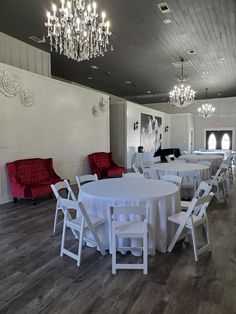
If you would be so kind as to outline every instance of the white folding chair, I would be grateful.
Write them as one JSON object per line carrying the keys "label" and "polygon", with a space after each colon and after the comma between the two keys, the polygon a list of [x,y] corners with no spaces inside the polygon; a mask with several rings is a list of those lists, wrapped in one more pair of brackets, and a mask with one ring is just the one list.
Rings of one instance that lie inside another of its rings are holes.
{"label": "white folding chair", "polygon": [[[111,221],[112,255],[112,274],[116,274],[116,269],[143,269],[143,273],[147,275],[148,269],[148,246],[147,242],[148,228],[147,220],[148,222],[148,213],[149,209],[148,206],[118,206],[110,208]],[[143,253],[143,264],[134,264],[116,263],[116,250],[130,250],[133,249],[140,249]],[[141,247],[121,247],[117,246],[117,240],[120,238],[133,238],[142,239],[143,243]],[[134,216],[137,216],[136,220],[134,220]],[[123,221],[118,220],[123,218]]]}
{"label": "white folding chair", "polygon": [[[202,196],[205,196],[209,194],[212,188],[212,186],[208,183],[205,181],[201,181],[201,182],[198,187],[193,197],[194,198],[198,198]],[[181,207],[182,209],[186,209],[190,206],[191,202],[192,201],[182,201],[181,199]]]}
{"label": "white folding chair", "polygon": [[140,174],[139,168],[135,165],[135,162],[134,164],[133,162],[132,167],[135,173],[139,173]]}
{"label": "white folding chair", "polygon": [[234,154],[229,154],[229,156],[227,158],[225,162],[227,163],[228,167],[228,173],[230,182],[234,181],[233,180],[233,175],[232,166],[234,159]]}
{"label": "white folding chair", "polygon": [[[57,226],[62,223],[64,219],[58,222],[58,213],[60,210],[65,214],[63,209],[60,204],[58,200],[59,195],[63,192],[67,194],[67,199],[76,200],[75,196],[70,186],[70,185],[67,184],[67,181],[60,182],[51,185],[51,188],[57,200],[55,212],[54,223],[53,230],[53,234],[57,233],[56,232]],[[70,215],[70,213],[67,214]]]}
{"label": "white folding chair", "polygon": [[76,176],[76,181],[79,189],[81,186],[82,185],[89,182],[96,181],[98,180],[97,174],[87,174],[89,175]]}
{"label": "white folding chair", "polygon": [[158,175],[157,172],[153,166],[148,167],[144,167],[142,163],[141,164],[142,174],[143,174],[145,178],[150,179],[158,179]]}
{"label": "white folding chair", "polygon": [[224,201],[228,199],[228,193],[227,180],[227,176],[228,166],[226,162],[222,162],[219,168],[216,173],[211,179],[206,181],[207,182],[214,188],[215,188],[215,196],[216,198],[219,202]]}
{"label": "white folding chair", "polygon": [[144,175],[140,173],[136,173],[132,172],[130,173],[124,173],[122,174],[122,178],[129,179],[144,179]]}
{"label": "white folding chair", "polygon": [[[199,198],[194,198],[191,203],[187,211],[182,211],[168,217],[168,220],[178,225],[177,231],[176,232],[168,247],[168,252],[172,251],[177,241],[187,236],[191,232],[193,244],[195,261],[198,262],[198,256],[207,250],[211,252],[211,245],[210,241],[209,228],[206,210],[214,194],[212,191],[209,195],[203,196]],[[201,224],[205,230],[206,240],[206,244],[199,249],[197,245],[196,232],[196,228],[200,226]],[[188,233],[181,234],[187,229],[188,229]]]}
{"label": "white folding chair", "polygon": [[196,171],[187,171],[183,172],[177,174],[182,177],[183,177],[182,185],[182,189],[188,189],[192,190],[192,195],[194,195],[196,191],[197,181],[197,176]]}
{"label": "white folding chair", "polygon": [[160,180],[161,180],[174,183],[175,184],[180,188],[181,188],[183,178],[179,176],[173,175],[162,175],[161,177],[160,175]]}
{"label": "white folding chair", "polygon": [[[66,255],[76,260],[77,262],[77,266],[80,266],[81,258],[82,247],[83,241],[87,241],[92,242],[96,245],[98,250],[100,251],[102,255],[105,255],[106,253],[99,238],[95,229],[98,226],[104,223],[104,221],[102,218],[90,215],[88,215],[84,206],[81,202],[74,201],[59,197],[58,200],[61,206],[65,212],[65,216],[64,220],[62,237],[61,248],[60,256]],[[74,231],[79,239],[78,252],[76,254],[69,250],[65,248],[66,236],[66,228],[69,228]],[[73,219],[68,214],[70,210],[75,210],[77,218]],[[95,239],[87,238],[85,234],[86,231],[91,231],[92,234]]]}

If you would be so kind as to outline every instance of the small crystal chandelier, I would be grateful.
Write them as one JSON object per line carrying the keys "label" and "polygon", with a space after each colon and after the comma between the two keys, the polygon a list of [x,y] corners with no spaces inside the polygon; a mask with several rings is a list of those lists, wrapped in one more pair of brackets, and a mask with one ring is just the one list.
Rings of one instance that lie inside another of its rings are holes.
{"label": "small crystal chandelier", "polygon": [[53,49],[57,52],[77,61],[88,60],[100,56],[104,56],[104,53],[107,52],[108,47],[113,50],[110,40],[111,33],[109,29],[110,27],[110,22],[105,20],[106,16],[105,12],[101,12],[101,22],[98,21],[97,7],[96,2],[91,3],[91,1],[83,0],[73,0],[65,2],[65,0],[61,0],[61,8],[58,10],[55,4],[52,5],[52,14],[47,11],[47,23],[44,23],[48,30],[47,36],[50,40],[51,52]]}
{"label": "small crystal chandelier", "polygon": [[182,69],[181,76],[176,78],[178,82],[177,85],[173,87],[175,88],[169,93],[169,102],[173,105],[182,108],[187,106],[193,103],[194,101],[195,93],[196,92],[192,90],[190,86],[186,84],[187,79],[188,77],[183,75],[183,65],[184,61],[185,60],[181,59],[182,65]]}
{"label": "small crystal chandelier", "polygon": [[[198,108],[198,112],[199,116],[204,117],[202,118],[207,118],[211,117],[214,113],[215,111],[215,107],[213,107],[213,105],[208,103],[204,103],[201,105],[202,106]],[[206,88],[206,97],[205,97],[207,100],[207,96],[208,88]]]}

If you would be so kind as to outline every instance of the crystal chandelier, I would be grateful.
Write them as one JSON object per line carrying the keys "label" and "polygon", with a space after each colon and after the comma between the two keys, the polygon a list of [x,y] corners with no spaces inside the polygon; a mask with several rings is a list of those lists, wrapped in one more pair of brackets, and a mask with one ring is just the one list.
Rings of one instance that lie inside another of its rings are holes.
{"label": "crystal chandelier", "polygon": [[[198,108],[198,112],[199,116],[204,117],[202,118],[207,118],[211,117],[214,113],[215,111],[215,107],[213,107],[213,105],[208,103],[204,103],[201,105],[202,106]],[[206,98],[207,100],[207,96],[208,88],[206,88]]]}
{"label": "crystal chandelier", "polygon": [[57,52],[77,61],[88,60],[100,56],[104,56],[104,53],[107,52],[108,47],[113,50],[110,40],[111,33],[109,29],[110,27],[110,22],[105,20],[106,16],[105,12],[101,12],[101,22],[98,21],[97,6],[95,2],[91,3],[91,1],[83,0],[73,0],[65,2],[65,0],[61,0],[61,7],[58,11],[56,4],[52,4],[52,13],[47,12],[47,21],[45,24],[48,30],[47,36],[50,40],[51,52],[53,49]]}
{"label": "crystal chandelier", "polygon": [[187,79],[188,77],[183,75],[183,64],[184,60],[182,59],[181,58],[182,65],[182,69],[181,76],[176,78],[178,82],[177,85],[173,87],[175,88],[169,93],[169,102],[173,105],[182,108],[187,106],[193,103],[194,101],[195,93],[196,92],[192,90],[190,86],[186,84]]}

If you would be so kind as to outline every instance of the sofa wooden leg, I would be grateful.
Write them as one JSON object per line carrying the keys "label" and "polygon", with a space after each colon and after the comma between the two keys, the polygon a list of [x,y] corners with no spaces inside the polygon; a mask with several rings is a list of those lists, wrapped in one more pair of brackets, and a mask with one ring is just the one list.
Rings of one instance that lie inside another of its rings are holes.
{"label": "sofa wooden leg", "polygon": [[36,198],[34,198],[33,201],[33,206],[36,206],[37,202],[36,204]]}
{"label": "sofa wooden leg", "polygon": [[14,204],[15,204],[19,201],[18,200],[15,196],[13,199]]}

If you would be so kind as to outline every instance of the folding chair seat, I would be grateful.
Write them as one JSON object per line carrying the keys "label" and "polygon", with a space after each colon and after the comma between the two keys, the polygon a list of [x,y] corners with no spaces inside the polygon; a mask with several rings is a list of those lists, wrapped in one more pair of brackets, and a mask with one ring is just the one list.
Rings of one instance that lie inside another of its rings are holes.
{"label": "folding chair seat", "polygon": [[[142,269],[144,274],[147,274],[148,270],[148,246],[147,242],[148,230],[148,213],[149,209],[148,206],[118,206],[114,207],[110,207],[111,225],[111,236],[112,240],[111,244],[112,250],[112,274],[116,274],[116,269]],[[143,252],[143,264],[134,264],[117,263],[116,258],[116,251],[119,250],[133,250],[131,249],[140,250]],[[127,247],[117,246],[118,239],[131,238],[142,239],[142,246],[136,247]],[[135,215],[136,219],[133,219]],[[123,221],[118,220],[122,219]]]}
{"label": "folding chair seat", "polygon": [[[212,188],[210,184],[205,181],[201,181],[201,182],[198,187],[193,197],[194,198],[198,198],[202,196],[205,196],[209,194]],[[183,209],[187,209],[190,205],[191,201],[182,201],[181,199],[181,208]]]}
{"label": "folding chair seat", "polygon": [[[186,237],[191,232],[193,244],[195,261],[197,262],[199,258],[199,255],[206,251],[211,251],[211,245],[210,241],[209,228],[207,214],[206,210],[214,194],[211,192],[210,194],[198,198],[194,198],[191,203],[187,211],[182,211],[168,217],[169,221],[178,225],[177,231],[176,232],[167,249],[168,253],[172,251],[177,241],[181,239]],[[198,248],[196,234],[196,228],[202,225],[204,227],[206,238],[206,243],[200,248]],[[187,228],[187,234],[185,231]]]}
{"label": "folding chair seat", "polygon": [[[66,199],[59,196],[58,200],[62,208],[64,209],[65,213],[63,228],[60,256],[66,255],[76,260],[77,262],[77,266],[80,266],[81,258],[82,247],[83,241],[88,241],[94,243],[97,248],[101,253],[102,255],[106,254],[101,242],[98,236],[95,228],[100,225],[104,223],[104,219],[92,215],[88,215],[88,214],[82,202],[79,202]],[[66,236],[66,229],[69,228],[75,232],[79,240],[78,250],[77,254],[76,254],[69,250],[65,248]],[[76,211],[76,218],[72,220],[70,215],[68,215],[70,209]],[[90,231],[94,239],[88,238],[85,236],[86,231]]]}
{"label": "folding chair seat", "polygon": [[[59,211],[62,211],[64,215],[65,214],[64,210],[61,206],[59,201],[58,200],[58,196],[63,192],[67,194],[67,199],[76,200],[75,196],[70,186],[64,181],[65,182],[60,182],[51,185],[51,188],[57,200],[55,212],[54,224],[53,229],[53,234],[57,233],[56,232],[57,226],[62,223],[64,219],[58,222],[58,215]],[[68,215],[70,215],[69,212]]]}
{"label": "folding chair seat", "polygon": [[180,188],[181,188],[182,182],[182,180],[183,178],[179,176],[173,175],[162,175],[161,177],[160,175],[160,180],[161,180],[174,183],[175,184]]}

